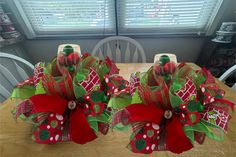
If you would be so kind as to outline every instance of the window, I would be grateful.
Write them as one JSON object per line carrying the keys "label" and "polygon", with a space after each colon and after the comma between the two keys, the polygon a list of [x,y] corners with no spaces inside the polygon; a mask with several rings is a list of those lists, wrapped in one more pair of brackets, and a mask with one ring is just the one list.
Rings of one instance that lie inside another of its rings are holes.
{"label": "window", "polygon": [[121,0],[118,6],[120,18],[119,21],[119,29],[120,33],[126,34],[128,33],[139,34],[140,32],[144,33],[161,34],[159,33],[170,34],[176,33],[179,34],[204,33],[205,33],[209,26],[211,21],[215,16],[215,14],[221,4],[222,0]]}
{"label": "window", "polygon": [[143,35],[166,34],[206,34],[213,22],[219,9],[222,4],[223,0],[6,0],[15,14],[19,22],[29,38],[54,36],[67,36],[112,35],[118,34],[121,35]]}
{"label": "window", "polygon": [[24,20],[27,25],[27,27],[31,27],[31,31],[35,36],[54,35],[58,35],[69,34],[73,35],[74,34],[79,35],[86,34],[90,34],[94,35],[99,34],[105,34],[114,33],[115,27],[115,23],[114,0],[14,0],[14,3]]}

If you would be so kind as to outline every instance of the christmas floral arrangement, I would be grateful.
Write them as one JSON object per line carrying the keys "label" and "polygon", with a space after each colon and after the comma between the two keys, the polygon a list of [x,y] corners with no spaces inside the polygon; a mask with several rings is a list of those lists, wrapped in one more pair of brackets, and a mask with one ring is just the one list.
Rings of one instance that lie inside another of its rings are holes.
{"label": "christmas floral arrangement", "polygon": [[132,134],[130,137],[130,142],[127,147],[131,152],[148,154],[154,151],[170,151],[178,154],[191,149],[195,141],[201,145],[204,141],[205,137],[206,137],[219,141],[223,140],[224,134],[227,130],[227,124],[230,118],[229,108],[233,109],[234,104],[224,99],[224,91],[219,88],[210,72],[205,69],[198,69],[186,64],[175,65],[175,63],[171,62],[168,56],[161,56],[160,60],[146,72],[142,73],[136,72],[131,75],[130,86],[113,96],[110,100],[108,106],[112,108],[114,114],[111,125],[113,128],[124,129],[128,127],[132,127]]}
{"label": "christmas floral arrangement", "polygon": [[15,87],[12,94],[12,98],[16,98],[21,100],[15,107],[12,112],[15,118],[20,118],[27,122],[32,123],[33,127],[33,133],[32,137],[38,144],[54,144],[63,141],[72,141],[79,144],[83,144],[91,141],[97,138],[98,131],[105,135],[109,129],[110,111],[107,107],[107,104],[111,96],[115,93],[126,88],[128,82],[118,75],[119,70],[113,62],[108,58],[101,60],[88,54],[80,55],[80,48],[78,45],[66,44],[64,45],[59,45],[57,57],[48,64],[44,63],[39,63],[35,66],[34,75],[30,78],[19,84]]}

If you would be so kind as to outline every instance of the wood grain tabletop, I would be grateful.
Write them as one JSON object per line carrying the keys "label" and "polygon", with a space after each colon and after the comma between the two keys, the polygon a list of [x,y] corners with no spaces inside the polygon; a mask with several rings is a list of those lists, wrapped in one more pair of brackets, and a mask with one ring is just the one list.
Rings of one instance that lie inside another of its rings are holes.
{"label": "wood grain tabletop", "polygon": [[[129,141],[130,131],[122,132],[114,130],[110,130],[106,136],[99,134],[99,137],[95,140],[91,142],[84,145],[76,144],[72,142],[63,142],[53,145],[41,145],[34,142],[31,138],[31,125],[24,122],[20,120],[15,121],[10,112],[12,109],[15,102],[9,99],[0,105],[0,157],[135,157],[133,156],[142,157],[152,156],[159,157],[170,157],[174,156],[185,157],[236,157],[236,114],[232,112],[232,118],[229,123],[228,132],[225,136],[225,140],[221,142],[214,141],[206,138],[204,144],[200,145],[196,143],[194,144],[194,148],[189,151],[183,153],[178,155],[166,151],[160,152],[155,152],[150,155],[138,154],[133,153],[129,151],[126,147]],[[135,64],[129,63],[131,64],[116,64],[120,70],[120,74],[128,80],[131,73],[137,71],[145,71],[153,64]],[[236,103],[236,92],[219,81],[217,79],[217,82],[226,92],[225,98],[235,103]]]}

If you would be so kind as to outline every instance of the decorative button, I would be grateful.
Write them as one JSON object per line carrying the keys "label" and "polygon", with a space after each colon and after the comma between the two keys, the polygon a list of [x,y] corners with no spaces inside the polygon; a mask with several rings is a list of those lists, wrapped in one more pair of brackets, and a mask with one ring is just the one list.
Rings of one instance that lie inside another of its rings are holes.
{"label": "decorative button", "polygon": [[172,111],[168,110],[167,109],[164,113],[164,116],[166,119],[170,119],[171,118],[173,114],[172,115]]}
{"label": "decorative button", "polygon": [[74,101],[69,101],[68,104],[68,108],[72,110],[75,109],[76,105],[76,102]]}

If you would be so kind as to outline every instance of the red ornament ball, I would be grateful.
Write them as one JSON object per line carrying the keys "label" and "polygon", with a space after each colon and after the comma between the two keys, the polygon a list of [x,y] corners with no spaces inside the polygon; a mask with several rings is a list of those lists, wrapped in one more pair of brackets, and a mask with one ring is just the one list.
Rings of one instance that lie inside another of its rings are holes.
{"label": "red ornament ball", "polygon": [[164,73],[164,71],[163,66],[158,65],[154,65],[154,70],[157,75],[163,75]]}
{"label": "red ornament ball", "polygon": [[70,54],[69,54],[67,58],[68,62],[71,64],[77,64],[79,62],[80,58],[78,53],[74,52]]}
{"label": "red ornament ball", "polygon": [[59,55],[58,58],[57,58],[60,65],[64,65],[65,63],[65,62],[66,59],[64,55]]}
{"label": "red ornament ball", "polygon": [[174,62],[169,62],[165,64],[164,67],[164,72],[167,74],[173,74],[175,72],[176,68],[176,66]]}

